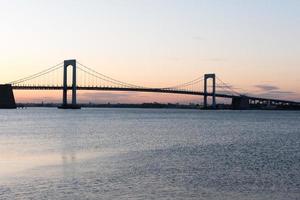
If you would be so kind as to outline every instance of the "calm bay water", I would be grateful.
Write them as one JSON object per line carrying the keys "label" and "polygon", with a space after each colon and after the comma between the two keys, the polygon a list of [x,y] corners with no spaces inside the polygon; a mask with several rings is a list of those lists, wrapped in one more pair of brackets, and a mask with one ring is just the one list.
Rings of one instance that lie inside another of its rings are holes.
{"label": "calm bay water", "polygon": [[30,108],[22,110],[0,110],[0,199],[300,199],[300,112],[268,111],[214,111],[147,109],[98,109],[62,110],[51,108]]}

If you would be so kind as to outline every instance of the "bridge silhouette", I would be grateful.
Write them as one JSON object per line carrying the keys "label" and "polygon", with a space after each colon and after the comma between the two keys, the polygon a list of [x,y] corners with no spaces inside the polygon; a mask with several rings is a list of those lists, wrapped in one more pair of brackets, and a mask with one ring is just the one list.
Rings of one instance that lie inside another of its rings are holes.
{"label": "bridge silhouette", "polygon": [[[203,104],[204,108],[217,108],[216,98],[222,98],[231,99],[233,109],[247,109],[254,105],[268,106],[270,107],[275,106],[300,107],[300,102],[297,102],[286,100],[249,96],[238,92],[232,87],[214,74],[206,74],[193,80],[180,84],[172,86],[158,88],[141,86],[120,81],[98,72],[89,67],[78,62],[74,59],[71,60],[66,60],[63,62],[34,74],[8,83],[4,85],[0,85],[0,107],[15,107],[15,102],[13,92],[13,90],[62,90],[63,92],[61,108],[80,108],[79,104],[77,104],[77,90],[90,90],[113,91],[128,91],[141,92],[164,93],[190,95],[203,96]],[[71,103],[68,103],[68,96],[67,94],[70,89],[72,92]],[[208,98],[211,98],[212,103],[208,106]],[[70,73],[68,69],[72,68]]]}

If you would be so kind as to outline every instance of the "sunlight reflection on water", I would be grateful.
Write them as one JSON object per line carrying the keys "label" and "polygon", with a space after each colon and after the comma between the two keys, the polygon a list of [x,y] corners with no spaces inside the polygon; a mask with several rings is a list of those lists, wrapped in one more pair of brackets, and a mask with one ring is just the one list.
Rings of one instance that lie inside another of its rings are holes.
{"label": "sunlight reflection on water", "polygon": [[39,154],[21,155],[17,155],[19,154],[5,152],[1,154],[0,161],[0,177],[3,178],[12,176],[19,173],[26,173],[26,169],[27,170],[35,168],[39,168],[43,166],[60,165],[65,165],[84,161],[82,160],[92,159],[96,157],[110,156],[114,154],[111,152],[76,152],[57,154],[59,153],[53,154],[46,154],[46,153],[38,155]]}

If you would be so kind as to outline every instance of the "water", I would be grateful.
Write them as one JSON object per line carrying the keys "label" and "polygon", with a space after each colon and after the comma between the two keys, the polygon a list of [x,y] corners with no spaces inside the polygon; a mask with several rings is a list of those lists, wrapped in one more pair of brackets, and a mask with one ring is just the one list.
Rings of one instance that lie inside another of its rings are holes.
{"label": "water", "polygon": [[300,199],[300,112],[268,111],[214,111],[147,109],[98,109],[62,110],[51,108],[31,108],[22,110],[0,110],[0,199],[189,199]]}

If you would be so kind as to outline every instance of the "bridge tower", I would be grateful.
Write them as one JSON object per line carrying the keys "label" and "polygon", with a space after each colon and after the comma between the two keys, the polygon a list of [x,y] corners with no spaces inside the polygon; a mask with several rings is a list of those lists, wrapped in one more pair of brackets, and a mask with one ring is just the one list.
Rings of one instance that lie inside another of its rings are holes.
{"label": "bridge tower", "polygon": [[[215,109],[216,107],[216,94],[215,96],[216,92],[216,75],[214,74],[205,74],[204,77],[204,108],[207,108],[208,106],[207,102],[208,96],[212,96],[212,108]],[[210,93],[208,93],[208,80],[211,79],[212,79],[212,92]]]}
{"label": "bridge tower", "polygon": [[[64,61],[63,78],[63,99],[62,106],[58,107],[60,108],[67,109],[80,109],[80,107],[81,106],[77,105],[77,101],[76,96],[77,98],[76,92],[77,88],[76,75],[77,68],[76,70],[76,60],[74,59],[70,59],[72,60],[66,60]],[[67,84],[68,70],[67,70],[70,65],[72,68],[72,88],[71,86],[72,92],[72,103],[68,105],[67,98],[68,85]]]}

